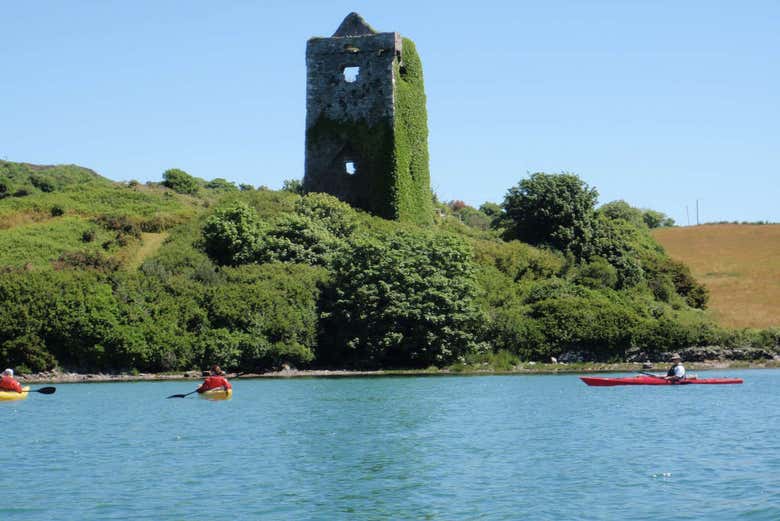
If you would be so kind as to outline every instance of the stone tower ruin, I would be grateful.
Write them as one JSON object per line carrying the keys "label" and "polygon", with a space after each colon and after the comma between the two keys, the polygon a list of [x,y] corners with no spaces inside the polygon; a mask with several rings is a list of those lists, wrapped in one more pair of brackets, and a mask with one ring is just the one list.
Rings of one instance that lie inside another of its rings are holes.
{"label": "stone tower ruin", "polygon": [[333,35],[328,38],[317,37],[309,39],[306,52],[307,80],[306,151],[303,187],[306,192],[325,192],[353,205],[385,218],[423,223],[431,222],[432,201],[429,178],[426,105],[421,64],[413,42],[395,32],[378,33],[355,12],[346,17]]}

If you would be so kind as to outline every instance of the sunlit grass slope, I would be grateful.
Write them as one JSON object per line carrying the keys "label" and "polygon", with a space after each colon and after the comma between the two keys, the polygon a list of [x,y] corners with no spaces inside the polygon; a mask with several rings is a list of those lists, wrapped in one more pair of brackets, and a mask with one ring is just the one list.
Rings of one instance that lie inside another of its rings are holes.
{"label": "sunlit grass slope", "polygon": [[706,285],[711,291],[710,307],[722,325],[732,327],[759,327],[780,326],[780,224],[763,225],[719,224],[690,227],[664,228],[655,231],[654,236],[664,247],[670,256],[689,265],[695,277]]}
{"label": "sunlit grass slope", "polygon": [[91,170],[74,165],[37,165],[0,161],[0,268],[50,269],[62,255],[81,254],[110,257],[121,266],[134,270],[148,256],[157,250],[171,228],[197,216],[215,195],[209,193],[196,197],[177,193],[158,184],[118,183],[105,178]]}

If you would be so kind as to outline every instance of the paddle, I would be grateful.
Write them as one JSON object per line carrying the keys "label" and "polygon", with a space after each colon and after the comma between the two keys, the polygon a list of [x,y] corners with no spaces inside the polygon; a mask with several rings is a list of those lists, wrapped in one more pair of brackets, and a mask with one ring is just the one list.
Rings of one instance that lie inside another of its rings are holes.
{"label": "paddle", "polygon": [[185,394],[175,394],[167,397],[168,399],[173,398],[184,398],[188,396],[197,392],[197,389],[193,391]]}
{"label": "paddle", "polygon": [[30,392],[37,392],[43,394],[53,394],[57,391],[55,387],[43,387],[43,388],[27,391]]}
{"label": "paddle", "polygon": [[660,379],[666,379],[665,377],[661,376],[651,373],[640,371],[639,372],[639,373],[645,375],[653,377]]}

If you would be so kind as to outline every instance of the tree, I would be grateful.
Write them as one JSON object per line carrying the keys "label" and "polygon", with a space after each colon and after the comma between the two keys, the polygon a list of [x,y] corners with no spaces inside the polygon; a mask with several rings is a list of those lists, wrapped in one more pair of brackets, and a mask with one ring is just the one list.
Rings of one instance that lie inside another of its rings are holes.
{"label": "tree", "polygon": [[450,363],[469,352],[478,350],[477,335],[484,318],[475,303],[477,288],[470,250],[462,241],[450,236],[402,232],[383,237],[358,239],[352,249],[336,258],[333,269],[334,281],[323,304],[323,331],[320,342],[323,348],[320,352],[324,361],[349,362],[358,366],[400,366],[423,367]]}
{"label": "tree", "polygon": [[163,173],[163,185],[179,193],[186,194],[193,194],[197,193],[200,184],[196,178],[182,170],[174,168],[167,170]]}
{"label": "tree", "polygon": [[254,209],[241,202],[237,202],[219,209],[210,217],[206,220],[202,233],[206,253],[219,264],[228,265],[240,265],[256,261],[258,250],[258,244],[261,234],[261,223]]}
{"label": "tree", "polygon": [[262,263],[271,262],[301,263],[313,266],[326,266],[330,265],[335,254],[342,241],[337,238],[320,222],[309,217],[296,214],[286,214],[280,216],[273,221],[269,230],[257,242],[257,260]]}
{"label": "tree", "polygon": [[479,207],[479,211],[492,218],[498,217],[502,213],[502,208],[499,204],[491,202],[485,202]]}
{"label": "tree", "polygon": [[283,182],[282,191],[285,191],[301,195],[303,194],[303,185],[301,181],[297,179],[288,179]]}
{"label": "tree", "polygon": [[206,183],[205,188],[216,191],[227,192],[234,192],[239,190],[234,183],[222,178],[216,178]]}
{"label": "tree", "polygon": [[622,219],[640,228],[645,226],[645,221],[643,217],[643,211],[633,207],[623,200],[617,200],[604,204],[599,208],[598,213],[607,217],[610,219]]}
{"label": "tree", "polygon": [[645,223],[649,228],[668,227],[675,226],[675,221],[663,213],[649,209],[644,211],[642,216]]}
{"label": "tree", "polygon": [[577,245],[586,244],[590,239],[594,214],[598,193],[595,188],[591,188],[577,176],[572,174],[557,174],[535,173],[528,179],[521,180],[518,185],[509,189],[502,206],[504,211],[501,224],[505,229],[504,235],[507,240],[516,239],[535,245],[548,245],[563,251],[571,250],[580,258],[583,252],[577,250]]}
{"label": "tree", "polygon": [[350,236],[353,232],[357,225],[356,212],[350,205],[339,200],[335,197],[324,193],[309,193],[295,203],[295,209],[296,213],[302,216],[310,218],[322,224],[326,228],[335,236],[339,238],[345,238]]}

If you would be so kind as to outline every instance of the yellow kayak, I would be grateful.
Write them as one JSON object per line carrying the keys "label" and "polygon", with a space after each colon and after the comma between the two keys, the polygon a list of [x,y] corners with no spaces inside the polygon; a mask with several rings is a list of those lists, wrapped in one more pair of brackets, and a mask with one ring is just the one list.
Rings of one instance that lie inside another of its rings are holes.
{"label": "yellow kayak", "polygon": [[0,391],[0,401],[10,401],[23,400],[27,398],[29,393],[29,386],[25,386],[27,387],[22,387],[23,393],[18,393],[14,391]]}
{"label": "yellow kayak", "polygon": [[226,390],[221,388],[213,389],[198,394],[199,398],[210,400],[228,400],[232,398],[233,393],[232,388]]}

